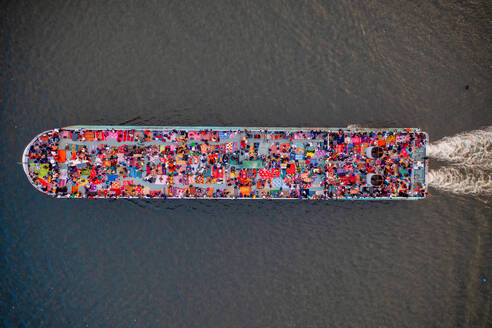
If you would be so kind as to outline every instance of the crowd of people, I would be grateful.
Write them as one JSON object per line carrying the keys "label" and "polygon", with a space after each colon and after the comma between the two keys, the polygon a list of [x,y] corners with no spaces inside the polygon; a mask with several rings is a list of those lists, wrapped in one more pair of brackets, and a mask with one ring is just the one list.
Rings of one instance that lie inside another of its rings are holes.
{"label": "crowd of people", "polygon": [[[164,198],[168,197],[227,198],[312,198],[316,199],[337,198],[423,197],[426,192],[424,184],[412,183],[413,150],[425,146],[426,134],[414,130],[392,131],[354,131],[344,130],[334,131],[312,130],[308,131],[244,130],[223,131],[205,130],[106,130],[62,129],[50,131],[38,137],[31,145],[28,152],[28,172],[34,185],[44,192],[59,197],[135,197]],[[369,147],[378,147],[382,152],[376,159],[366,153]],[[382,183],[374,185],[367,178],[374,175],[382,177]]]}

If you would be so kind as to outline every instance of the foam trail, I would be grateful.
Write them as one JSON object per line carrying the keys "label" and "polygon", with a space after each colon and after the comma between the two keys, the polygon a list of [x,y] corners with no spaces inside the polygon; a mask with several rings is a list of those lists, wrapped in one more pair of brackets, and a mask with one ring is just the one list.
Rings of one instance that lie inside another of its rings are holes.
{"label": "foam trail", "polygon": [[460,165],[469,166],[475,166],[484,169],[492,169],[492,125],[482,130],[478,130],[462,133],[452,137],[446,137],[436,142],[432,143],[427,146],[427,155],[436,159],[459,163]]}
{"label": "foam trail", "polygon": [[450,192],[457,194],[488,195],[492,195],[492,177],[491,173],[476,167],[468,167],[448,166],[446,167],[442,167],[437,170],[429,170],[427,178],[430,187]]}
{"label": "foam trail", "polygon": [[358,124],[349,124],[347,127],[347,129],[351,129],[355,130],[359,129],[364,128],[364,127]]}

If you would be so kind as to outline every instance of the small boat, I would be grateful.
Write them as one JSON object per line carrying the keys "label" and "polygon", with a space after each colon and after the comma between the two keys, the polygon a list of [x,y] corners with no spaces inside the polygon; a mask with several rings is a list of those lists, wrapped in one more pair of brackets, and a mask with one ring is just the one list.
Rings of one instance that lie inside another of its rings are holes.
{"label": "small boat", "polygon": [[99,199],[103,198],[212,199],[328,199],[373,200],[422,199],[427,196],[427,166],[426,147],[429,135],[417,128],[353,128],[275,127],[198,127],[176,126],[71,126],[42,132],[26,146],[22,156],[23,168],[30,183],[39,191],[57,198],[78,198]]}

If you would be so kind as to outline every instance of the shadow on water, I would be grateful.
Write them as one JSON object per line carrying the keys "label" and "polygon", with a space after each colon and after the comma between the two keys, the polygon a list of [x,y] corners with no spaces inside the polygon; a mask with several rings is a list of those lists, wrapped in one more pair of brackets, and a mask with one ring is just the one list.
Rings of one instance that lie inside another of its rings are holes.
{"label": "shadow on water", "polygon": [[159,211],[164,210],[169,210],[173,211],[182,208],[193,211],[198,211],[202,214],[211,214],[206,211],[215,212],[227,209],[247,208],[254,212],[259,211],[273,214],[279,211],[291,212],[294,211],[301,213],[308,214],[314,212],[332,213],[338,211],[344,211],[348,210],[357,211],[368,211],[397,206],[395,201],[375,201],[343,200],[278,200],[246,199],[226,200],[218,199],[165,199],[120,199],[137,207]]}

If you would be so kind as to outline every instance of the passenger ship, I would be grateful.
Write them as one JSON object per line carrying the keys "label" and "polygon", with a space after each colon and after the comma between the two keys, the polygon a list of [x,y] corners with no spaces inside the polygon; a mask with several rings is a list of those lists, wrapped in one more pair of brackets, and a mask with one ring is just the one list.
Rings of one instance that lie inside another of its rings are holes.
{"label": "passenger ship", "polygon": [[23,168],[30,183],[41,192],[57,198],[71,198],[104,199],[108,198],[205,199],[337,199],[360,200],[409,200],[422,199],[427,196],[427,166],[426,147],[429,135],[417,128],[382,128],[256,127],[128,126],[70,126],[40,133],[26,147],[22,157]]}

